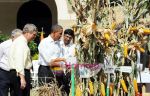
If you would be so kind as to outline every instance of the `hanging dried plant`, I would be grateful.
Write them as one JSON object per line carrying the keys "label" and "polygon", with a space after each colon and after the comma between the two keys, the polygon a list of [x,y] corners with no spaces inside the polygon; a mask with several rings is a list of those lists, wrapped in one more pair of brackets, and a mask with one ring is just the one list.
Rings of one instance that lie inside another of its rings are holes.
{"label": "hanging dried plant", "polygon": [[[78,48],[76,52],[79,64],[87,63],[90,64],[95,64],[104,63],[104,61],[110,57],[111,57],[111,59],[108,63],[108,64],[118,67],[122,65],[126,65],[127,60],[132,68],[132,72],[128,77],[129,79],[127,80],[129,84],[127,88],[126,93],[131,94],[129,95],[134,96],[134,91],[130,91],[135,89],[133,89],[133,85],[131,82],[136,75],[136,73],[134,73],[136,69],[137,57],[137,51],[144,52],[148,51],[146,50],[148,49],[144,47],[148,41],[148,37],[147,37],[150,33],[150,29],[147,27],[150,25],[145,22],[149,16],[148,10],[149,6],[149,0],[68,0],[70,3],[74,12],[76,13],[77,17],[77,25],[73,26],[76,27],[76,41]],[[117,73],[113,73],[118,75],[114,78],[116,79],[110,82],[116,84],[116,86],[112,89],[114,90],[112,94],[114,94],[114,96],[119,96],[119,94],[124,94],[124,90],[120,91],[119,89],[122,88],[119,82],[120,82],[121,79],[123,81],[122,77],[125,76],[121,72]],[[103,83],[107,83],[102,76],[105,75],[108,77],[108,74],[105,74],[102,70],[98,77],[94,76],[93,78],[96,78],[94,82],[100,82],[96,85],[99,85],[103,82]],[[93,96],[97,96],[100,90],[94,89],[95,94],[94,92]],[[83,92],[84,96],[88,95],[87,94]],[[83,84],[84,85],[82,86],[86,86],[85,89],[89,87],[87,86]],[[87,78],[86,84],[89,80]],[[108,84],[104,84],[107,85],[108,88]],[[97,88],[95,84],[95,88]],[[82,92],[84,89],[84,87],[83,88]],[[106,93],[107,95],[108,96],[108,93]],[[110,63],[111,60],[111,64]]]}

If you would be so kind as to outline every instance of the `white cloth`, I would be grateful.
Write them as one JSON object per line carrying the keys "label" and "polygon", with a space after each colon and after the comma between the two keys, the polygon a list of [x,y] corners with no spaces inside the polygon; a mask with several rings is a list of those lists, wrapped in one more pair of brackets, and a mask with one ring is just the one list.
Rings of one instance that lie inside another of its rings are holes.
{"label": "white cloth", "polygon": [[9,71],[10,69],[10,67],[8,61],[8,57],[10,48],[12,44],[12,39],[8,39],[10,40],[7,40],[1,43],[0,46],[0,68],[2,68],[4,70]]}
{"label": "white cloth", "polygon": [[60,41],[55,41],[51,38],[50,34],[49,36],[43,39],[40,43],[38,47],[39,53],[39,64],[44,66],[48,66],[48,64],[52,61],[50,60],[55,59],[63,56],[62,49],[60,45]]}
{"label": "white cloth", "polygon": [[77,63],[76,57],[75,54],[75,44],[69,43],[71,44],[65,45],[63,41],[61,41],[61,46],[63,50],[63,57],[66,59],[67,63]]}
{"label": "white cloth", "polygon": [[27,44],[28,43],[26,38],[22,35],[21,36],[17,38],[14,40],[10,49],[9,56],[9,60],[10,68],[12,69],[16,69],[17,72],[23,75],[24,75],[24,69],[30,69],[32,66],[32,64],[30,56],[30,50]]}

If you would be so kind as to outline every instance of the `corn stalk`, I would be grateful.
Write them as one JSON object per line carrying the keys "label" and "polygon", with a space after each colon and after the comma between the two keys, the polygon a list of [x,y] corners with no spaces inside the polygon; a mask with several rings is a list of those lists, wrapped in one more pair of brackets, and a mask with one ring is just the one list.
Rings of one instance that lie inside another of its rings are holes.
{"label": "corn stalk", "polygon": [[[136,64],[137,62],[137,58],[136,54],[137,50],[141,52],[144,52],[148,50],[145,46],[148,40],[147,34],[148,36],[150,33],[150,29],[146,26],[150,26],[140,21],[142,20],[146,20],[149,15],[148,9],[149,7],[149,0],[68,0],[68,1],[72,7],[73,11],[76,13],[77,19],[77,25],[73,26],[76,28],[76,33],[75,31],[77,41],[76,41],[78,48],[78,50],[76,50],[76,54],[78,59],[78,63],[81,64],[93,64],[104,63],[104,59],[108,56],[110,56],[112,60],[112,65],[114,65],[118,67],[124,65],[130,65],[132,68],[132,74],[126,76],[126,74],[119,72],[112,74],[115,78],[110,82],[115,85],[113,88],[113,94],[114,96],[118,96],[121,94],[126,95],[124,94],[128,94],[128,96],[135,96],[134,92],[133,83],[131,83],[136,76],[137,72]],[[94,94],[90,94],[90,92],[86,91],[83,92],[83,96],[87,96],[87,92],[92,96],[97,96],[103,93],[98,89],[102,89],[100,85],[103,81],[104,85],[106,85],[107,78],[107,74],[105,74],[102,70],[98,75],[93,77],[94,79],[93,83],[95,89],[94,90]],[[121,79],[125,79],[128,84],[127,88],[128,88],[127,93],[125,93],[121,85],[120,86],[120,81]],[[86,84],[92,79],[87,79],[86,78],[85,83],[81,84],[84,85],[83,90],[88,90],[86,89],[90,87]],[[123,90],[117,90],[121,88]],[[119,56],[117,55],[120,54]]]}

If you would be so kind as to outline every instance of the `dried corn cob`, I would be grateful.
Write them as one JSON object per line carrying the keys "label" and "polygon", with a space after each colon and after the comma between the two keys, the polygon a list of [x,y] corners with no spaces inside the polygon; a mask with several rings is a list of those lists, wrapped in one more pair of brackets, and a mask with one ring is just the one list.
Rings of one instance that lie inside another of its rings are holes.
{"label": "dried corn cob", "polygon": [[130,30],[130,32],[136,32],[137,33],[138,32],[138,28],[134,27],[132,27],[128,30]]}
{"label": "dried corn cob", "polygon": [[143,53],[145,52],[145,49],[141,47],[139,47],[139,51]]}
{"label": "dried corn cob", "polygon": [[133,81],[134,88],[136,95],[138,93],[138,89],[137,80],[135,78]]}
{"label": "dried corn cob", "polygon": [[150,30],[148,29],[141,28],[139,29],[135,27],[131,27],[130,30],[130,32],[135,32],[136,33],[141,31],[144,35],[149,35],[150,34]]}
{"label": "dried corn cob", "polygon": [[102,96],[105,96],[105,86],[102,82],[100,85],[100,91]]}
{"label": "dried corn cob", "polygon": [[111,28],[113,31],[116,27],[116,23],[114,21],[111,26]]}
{"label": "dried corn cob", "polygon": [[111,84],[109,88],[110,90],[110,96],[114,95],[113,94],[113,85]]}
{"label": "dried corn cob", "polygon": [[93,83],[90,79],[89,84],[90,95],[93,95],[94,93],[94,88]]}
{"label": "dried corn cob", "polygon": [[104,33],[104,37],[106,40],[110,40],[110,35],[108,33]]}
{"label": "dried corn cob", "polygon": [[139,32],[145,35],[149,35],[150,34],[150,30],[149,29],[145,29],[141,28],[140,27]]}
{"label": "dried corn cob", "polygon": [[124,53],[124,57],[126,58],[128,54],[128,47],[126,43],[123,45]]}
{"label": "dried corn cob", "polygon": [[92,23],[92,30],[95,31],[96,29],[96,24],[94,23]]}
{"label": "dried corn cob", "polygon": [[121,78],[120,82],[124,91],[124,92],[128,93],[127,87],[124,80],[122,79]]}
{"label": "dried corn cob", "polygon": [[139,46],[135,46],[136,49],[143,53],[145,52],[145,49]]}
{"label": "dried corn cob", "polygon": [[78,84],[76,88],[75,96],[82,96],[82,91],[80,87],[80,84]]}
{"label": "dried corn cob", "polygon": [[143,29],[143,34],[145,35],[149,35],[150,34],[150,30],[148,29]]}

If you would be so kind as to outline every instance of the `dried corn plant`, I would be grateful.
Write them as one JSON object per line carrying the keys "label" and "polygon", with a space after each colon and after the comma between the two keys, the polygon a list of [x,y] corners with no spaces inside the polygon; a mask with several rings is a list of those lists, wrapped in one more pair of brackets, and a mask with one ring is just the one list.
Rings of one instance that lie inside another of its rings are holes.
{"label": "dried corn plant", "polygon": [[[58,83],[57,85],[56,80],[54,80],[54,82],[49,83],[39,82],[41,83],[37,82],[35,83],[38,83],[33,85],[37,85],[31,90],[31,94],[29,95],[34,96],[67,96],[67,94],[63,91],[61,87],[58,87]],[[40,83],[40,87],[39,85]]]}
{"label": "dried corn plant", "polygon": [[[76,13],[77,17],[77,25],[73,26],[75,30],[77,46],[79,50],[76,50],[79,65],[80,64],[86,64],[84,63],[93,64],[104,63],[104,60],[108,58],[105,57],[111,57],[112,61],[112,65],[114,65],[118,67],[123,65],[127,65],[127,61],[131,63],[128,64],[132,67],[132,74],[131,74],[126,77],[120,72],[119,73],[115,73],[115,79],[112,80],[111,83],[113,86],[114,84],[112,94],[115,96],[123,96],[128,93],[128,96],[135,96],[135,91],[133,82],[137,72],[136,63],[137,65],[137,51],[143,52],[143,53],[148,51],[146,44],[149,40],[148,36],[150,33],[149,25],[147,21],[148,21],[149,13],[148,9],[150,8],[149,5],[149,0],[68,0],[68,1],[71,5],[74,12]],[[94,76],[94,82],[92,82],[94,86],[93,88],[94,92],[92,95],[91,92],[86,90],[91,88],[86,83],[90,82],[90,79],[86,79],[84,83],[83,82],[77,83],[77,87],[76,90],[82,89],[82,95],[80,96],[86,96],[90,93],[90,96],[96,96],[100,95],[105,96],[104,90],[108,89],[105,87],[104,89],[104,86],[109,85],[106,84],[107,80],[107,74],[103,73],[103,71],[101,71],[101,73],[97,75],[99,76]],[[122,83],[124,83],[124,78],[128,84],[127,88],[126,88],[122,86],[126,86],[127,85]],[[106,75],[106,78],[102,77]],[[106,95],[108,96],[108,92]],[[121,91],[119,90],[122,89]]]}

